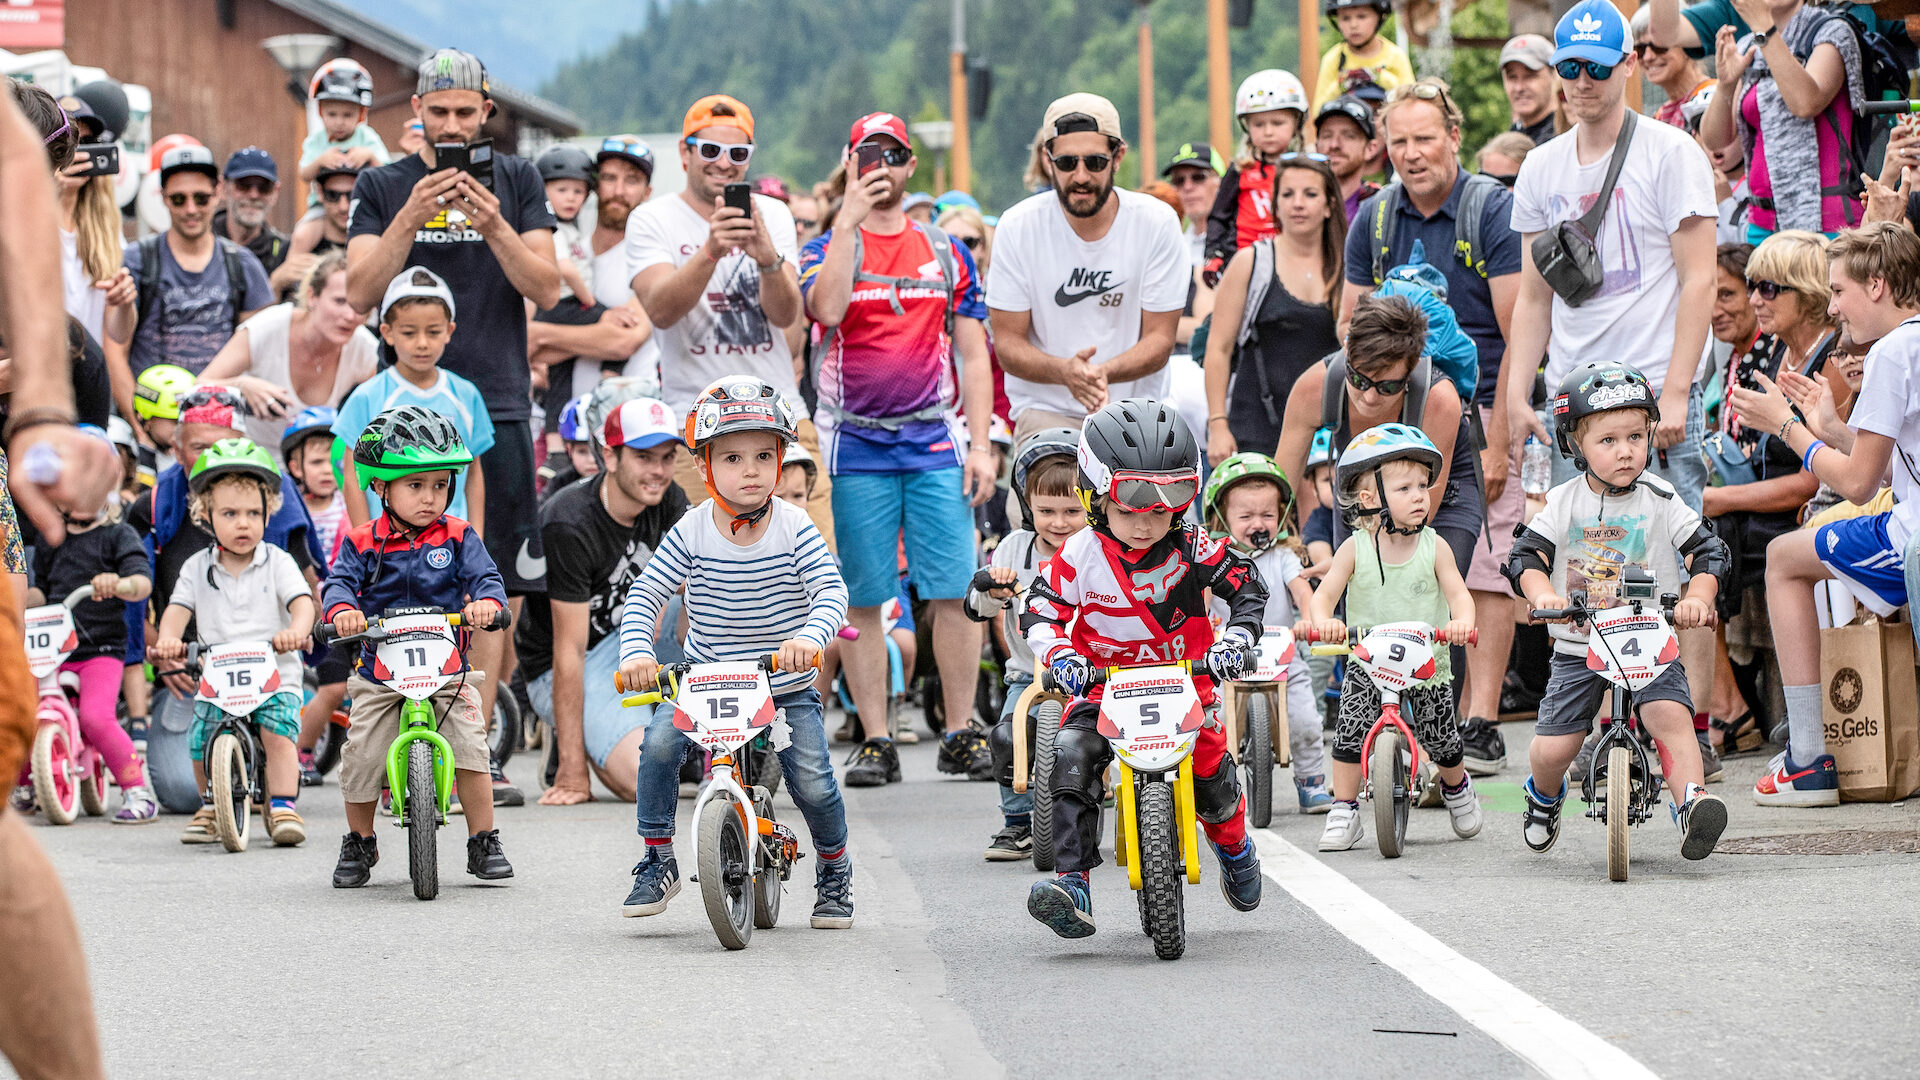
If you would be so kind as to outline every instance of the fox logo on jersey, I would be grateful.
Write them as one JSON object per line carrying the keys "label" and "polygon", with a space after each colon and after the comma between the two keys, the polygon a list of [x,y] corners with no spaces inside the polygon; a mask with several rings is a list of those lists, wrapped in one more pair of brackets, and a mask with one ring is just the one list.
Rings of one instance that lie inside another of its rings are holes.
{"label": "fox logo on jersey", "polygon": [[1164,603],[1174,588],[1186,576],[1188,569],[1187,562],[1174,552],[1157,568],[1134,571],[1131,575],[1133,586],[1132,591],[1136,599],[1155,605]]}

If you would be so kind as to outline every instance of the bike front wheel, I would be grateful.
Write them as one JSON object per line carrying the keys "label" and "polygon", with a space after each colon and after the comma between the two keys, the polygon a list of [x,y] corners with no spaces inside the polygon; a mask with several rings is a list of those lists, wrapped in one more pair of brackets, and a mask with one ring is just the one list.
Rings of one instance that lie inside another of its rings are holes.
{"label": "bike front wheel", "polygon": [[730,950],[743,949],[749,944],[754,926],[754,901],[750,888],[753,876],[750,850],[741,819],[730,800],[716,796],[702,807],[698,825],[698,866],[703,902],[711,924],[722,945]]}
{"label": "bike front wheel", "polygon": [[1628,879],[1629,859],[1629,831],[1632,815],[1631,781],[1632,777],[1631,753],[1626,747],[1613,746],[1607,754],[1606,801],[1605,811],[1608,834],[1608,871],[1610,881],[1623,882]]}
{"label": "bike front wheel", "polygon": [[1153,941],[1156,956],[1164,960],[1178,959],[1185,951],[1183,884],[1185,869],[1182,853],[1181,823],[1177,821],[1172,786],[1164,781],[1151,781],[1140,785],[1138,820],[1142,886],[1141,893],[1146,928]]}
{"label": "bike front wheel", "polygon": [[247,849],[250,833],[252,791],[251,774],[242,740],[230,729],[215,736],[209,756],[208,780],[213,799],[216,834],[227,851],[238,852]]}
{"label": "bike front wheel", "polygon": [[1273,741],[1269,703],[1264,693],[1252,692],[1246,695],[1245,736],[1243,745],[1244,765],[1248,779],[1247,806],[1249,823],[1255,828],[1265,828],[1270,824],[1272,815],[1274,760]]}
{"label": "bike front wheel", "polygon": [[434,772],[434,747],[427,739],[417,739],[408,744],[406,803],[406,824],[409,840],[409,871],[415,896],[421,900],[435,900],[439,887],[437,861],[438,795]]}
{"label": "bike front wheel", "polygon": [[70,825],[79,816],[79,779],[76,775],[72,758],[74,749],[66,728],[60,723],[48,722],[40,725],[36,734],[31,757],[32,781],[39,807],[52,825]]}
{"label": "bike front wheel", "polygon": [[1047,871],[1055,868],[1055,848],[1053,824],[1053,800],[1051,782],[1055,759],[1056,739],[1061,724],[1062,706],[1057,700],[1047,699],[1034,708],[1030,721],[1033,725],[1034,752],[1028,779],[1028,790],[1032,798],[1030,825],[1033,864],[1036,870]]}
{"label": "bike front wheel", "polygon": [[1403,852],[1406,827],[1412,802],[1412,780],[1409,756],[1404,745],[1404,740],[1397,728],[1384,727],[1373,743],[1368,775],[1378,845],[1384,857],[1397,859]]}

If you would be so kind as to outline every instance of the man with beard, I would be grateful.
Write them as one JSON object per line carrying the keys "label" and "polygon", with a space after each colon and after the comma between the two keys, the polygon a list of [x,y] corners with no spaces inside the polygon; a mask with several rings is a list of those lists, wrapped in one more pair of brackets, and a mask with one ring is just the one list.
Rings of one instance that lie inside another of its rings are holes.
{"label": "man with beard", "polygon": [[302,265],[309,266],[319,256],[333,250],[346,248],[351,215],[351,194],[361,168],[350,164],[321,165],[314,180],[323,213],[317,216],[306,218],[296,224],[288,244],[288,264],[305,257]]}
{"label": "man with beard", "polygon": [[276,164],[268,152],[256,146],[248,146],[234,152],[226,162],[222,187],[226,205],[214,214],[212,228],[216,235],[223,236],[252,252],[268,273],[271,285],[277,295],[287,298],[311,265],[312,258],[291,259],[288,237],[271,226],[267,219],[276,203],[279,189]]}
{"label": "man with beard", "polygon": [[606,410],[605,421],[590,434],[604,471],[568,486],[551,497],[538,516],[547,560],[547,598],[529,598],[515,636],[520,665],[535,712],[555,731],[558,763],[553,782],[539,800],[546,805],[570,805],[591,800],[591,779],[595,776],[622,801],[633,801],[642,737],[652,714],[648,708],[623,709],[613,684],[619,649],[619,625],[626,593],[664,535],[689,507],[687,495],[672,481],[681,427],[679,416],[656,398],[632,397]]}
{"label": "man with beard", "polygon": [[1115,172],[1127,149],[1114,106],[1105,97],[1078,92],[1056,100],[1047,109],[1040,133],[1050,190],[1029,197],[1003,214],[996,233],[988,296],[994,337],[1015,424],[1015,444],[1036,430],[1064,426],[1076,428],[1111,399],[1136,398],[1165,399],[1170,389],[1166,367],[1188,291],[1190,259],[1177,214],[1157,197],[1115,187]]}
{"label": "man with beard", "polygon": [[[849,621],[860,637],[841,643],[844,671],[866,736],[844,778],[848,786],[878,786],[901,778],[886,719],[888,656],[881,608],[899,593],[898,544],[903,536],[914,592],[932,606],[932,649],[943,687],[947,728],[936,764],[940,771],[989,780],[993,765],[985,739],[970,727],[981,642],[979,625],[966,617],[962,606],[975,560],[973,510],[994,490],[996,470],[989,434],[992,384],[978,275],[970,251],[935,226],[910,221],[903,210],[904,187],[916,168],[905,122],[891,113],[872,113],[854,122],[845,151],[846,191],[834,228],[808,244],[800,259],[802,295],[823,336],[813,355],[819,405],[815,417],[835,510],[837,550],[849,593]],[[955,417],[956,403],[965,411],[965,429]]]}
{"label": "man with beard", "polygon": [[1325,102],[1317,112],[1315,120],[1316,151],[1324,156],[1340,185],[1346,220],[1351,222],[1357,214],[1361,202],[1379,190],[1379,185],[1364,179],[1379,149],[1374,110],[1365,102],[1351,95],[1343,95]]}

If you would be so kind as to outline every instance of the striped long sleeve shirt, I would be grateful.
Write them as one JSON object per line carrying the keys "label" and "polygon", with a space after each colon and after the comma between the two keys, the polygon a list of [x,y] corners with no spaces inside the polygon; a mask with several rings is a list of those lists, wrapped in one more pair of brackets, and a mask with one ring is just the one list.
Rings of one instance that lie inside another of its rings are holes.
{"label": "striped long sleeve shirt", "polygon": [[[737,545],[716,527],[710,500],[691,509],[666,533],[651,560],[629,589],[621,623],[620,654],[622,662],[641,656],[653,657],[657,621],[669,598],[684,585],[689,629],[684,652],[695,663],[744,660],[775,651],[789,638],[806,639],[822,651],[844,623],[849,593],[830,553],[805,511],[776,498],[762,537],[750,546]],[[805,689],[813,683],[812,671],[772,674],[771,686],[776,695]]]}

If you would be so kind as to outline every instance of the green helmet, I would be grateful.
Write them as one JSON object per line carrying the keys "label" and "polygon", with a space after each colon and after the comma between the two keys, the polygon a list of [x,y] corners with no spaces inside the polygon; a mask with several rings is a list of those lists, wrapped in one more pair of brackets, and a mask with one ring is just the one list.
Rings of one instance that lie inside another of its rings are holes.
{"label": "green helmet", "polygon": [[1229,532],[1220,510],[1227,492],[1237,484],[1255,480],[1275,484],[1281,492],[1281,524],[1277,535],[1264,535],[1258,531],[1250,537],[1248,546],[1255,552],[1265,552],[1276,542],[1288,536],[1287,524],[1293,500],[1292,488],[1283,470],[1267,455],[1251,452],[1239,452],[1225,459],[1211,473],[1202,495],[1203,514],[1210,532],[1216,538],[1225,538]]}
{"label": "green helmet", "polygon": [[249,439],[236,437],[219,440],[207,449],[195,463],[189,475],[190,490],[196,494],[203,493],[218,478],[228,475],[243,475],[259,480],[273,493],[281,489],[281,474],[271,455]]}
{"label": "green helmet", "polygon": [[179,413],[178,397],[196,383],[193,374],[185,369],[172,364],[157,364],[146,369],[137,377],[134,398],[134,406],[137,416],[143,421],[156,418],[177,420]]}
{"label": "green helmet", "polygon": [[376,478],[391,482],[407,475],[444,470],[457,473],[473,462],[473,458],[453,424],[437,412],[415,405],[406,405],[389,409],[376,416],[361,433],[352,450],[355,470],[363,482]]}

